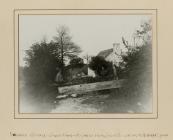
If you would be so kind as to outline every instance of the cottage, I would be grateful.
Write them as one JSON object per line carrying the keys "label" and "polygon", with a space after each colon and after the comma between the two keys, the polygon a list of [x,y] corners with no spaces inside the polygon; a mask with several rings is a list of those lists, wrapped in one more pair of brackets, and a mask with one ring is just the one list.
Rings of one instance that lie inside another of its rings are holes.
{"label": "cottage", "polygon": [[120,44],[118,43],[114,43],[113,46],[113,48],[105,50],[102,51],[98,53],[98,56],[101,56],[105,58],[105,60],[106,60],[113,63],[114,65],[119,66],[119,63],[122,62],[122,57],[121,56],[122,52],[120,46]]}
{"label": "cottage", "polygon": [[120,66],[120,62],[124,61],[123,60],[122,57],[122,53],[123,53],[120,47],[120,44],[118,43],[114,43],[113,46],[113,48],[105,50],[102,51],[98,53],[98,56],[100,56],[104,58],[105,58],[106,61],[112,62],[113,66],[113,70],[115,79],[119,79],[118,78],[116,67],[119,67]]}
{"label": "cottage", "polygon": [[64,72],[64,76],[62,79],[62,74],[60,69],[56,76],[55,81],[58,82],[62,81],[63,79],[68,81],[72,81],[70,80],[81,77],[84,77],[88,75],[88,66],[85,64],[77,66],[74,66],[76,67],[70,65],[66,66],[65,65],[63,72]]}
{"label": "cottage", "polygon": [[87,75],[88,73],[88,66],[85,64],[82,65],[74,67],[70,66],[72,65],[66,66],[66,67],[65,71],[67,75],[68,76],[70,76],[68,78],[69,80],[74,79],[79,77],[83,77]]}

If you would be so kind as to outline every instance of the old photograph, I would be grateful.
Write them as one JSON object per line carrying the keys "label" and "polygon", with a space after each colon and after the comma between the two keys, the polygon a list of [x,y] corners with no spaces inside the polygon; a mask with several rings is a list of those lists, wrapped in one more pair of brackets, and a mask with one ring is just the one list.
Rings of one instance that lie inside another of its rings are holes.
{"label": "old photograph", "polygon": [[99,14],[71,15],[66,14],[62,15],[27,15],[23,14],[18,16],[18,36],[19,40],[18,51],[18,79],[19,113],[31,113],[35,114],[44,113],[72,113],[119,114],[128,114],[153,113],[153,76],[152,53],[152,15],[137,14],[103,15]]}

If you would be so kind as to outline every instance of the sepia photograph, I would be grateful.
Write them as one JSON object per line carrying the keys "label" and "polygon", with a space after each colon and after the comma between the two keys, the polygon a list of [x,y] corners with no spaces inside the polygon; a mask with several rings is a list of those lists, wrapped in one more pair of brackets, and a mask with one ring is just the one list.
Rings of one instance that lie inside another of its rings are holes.
{"label": "sepia photograph", "polygon": [[48,113],[52,114],[57,113],[95,114],[145,114],[153,112],[153,85],[152,36],[152,16],[148,14],[114,14],[116,15],[103,14],[67,15],[69,14],[55,15],[34,15],[24,14],[18,16],[18,97],[19,113],[31,113],[35,114],[44,113]]}

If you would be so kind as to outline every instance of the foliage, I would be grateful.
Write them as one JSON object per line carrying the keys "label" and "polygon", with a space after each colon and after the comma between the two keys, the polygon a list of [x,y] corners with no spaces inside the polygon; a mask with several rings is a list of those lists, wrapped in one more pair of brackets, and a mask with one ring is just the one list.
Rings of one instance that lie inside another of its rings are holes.
{"label": "foliage", "polygon": [[127,83],[126,83],[121,91],[122,93],[120,94],[124,94],[133,97],[143,97],[140,99],[144,99],[145,97],[150,98],[151,98],[152,88],[152,39],[151,35],[152,35],[151,21],[150,20],[142,23],[140,27],[134,33],[134,38],[135,42],[134,43],[130,43],[126,41],[124,37],[122,37],[122,41],[127,50],[126,54],[122,55],[123,61],[120,65],[121,67],[123,64],[123,68],[118,68],[118,73],[119,77],[123,78],[128,79]]}
{"label": "foliage", "polygon": [[56,73],[57,73],[56,68],[61,66],[62,64],[58,58],[59,58],[59,54],[57,50],[56,45],[52,43],[40,42],[42,43],[37,43],[32,45],[30,49],[26,51],[26,57],[25,59],[27,63],[27,67],[25,69],[25,76],[27,77],[27,81],[33,84],[41,84],[47,83],[54,80]]}
{"label": "foliage", "polygon": [[96,56],[91,58],[91,62],[89,63],[89,67],[95,72],[97,76],[99,76],[103,77],[113,75],[113,71],[112,64],[111,62],[105,60],[103,57],[99,56]]}
{"label": "foliage", "polygon": [[57,34],[58,35],[54,36],[54,39],[56,43],[57,48],[60,52],[61,59],[62,63],[64,63],[66,59],[72,59],[78,56],[79,53],[81,53],[81,48],[76,44],[72,41],[72,36],[71,38],[70,33],[68,27],[64,26],[59,26],[59,28],[57,30]]}
{"label": "foliage", "polygon": [[66,86],[79,84],[92,83],[99,82],[108,81],[112,80],[112,76],[102,77],[97,77],[99,76],[95,77],[92,77],[89,76],[85,77],[81,77],[75,78],[70,81],[63,83],[59,83],[63,85],[61,86]]}
{"label": "foliage", "polygon": [[48,83],[54,81],[56,75],[59,70],[61,70],[61,74],[63,75],[63,68],[65,64],[65,60],[75,58],[81,51],[80,47],[75,44],[71,39],[68,28],[65,26],[60,26],[57,30],[57,36],[54,37],[55,41],[52,41],[48,43],[47,44],[45,40],[40,43],[36,43],[31,46],[30,49],[25,51],[26,52],[26,56],[25,61],[26,62],[25,75],[27,77],[27,81],[34,84]]}
{"label": "foliage", "polygon": [[152,40],[152,21],[150,20],[146,21],[142,21],[144,22],[142,24],[141,22],[140,29],[136,30],[135,34],[137,38],[141,38],[142,39],[143,45],[150,44]]}
{"label": "foliage", "polygon": [[[128,50],[127,54],[123,56],[122,56],[124,61],[122,62],[126,64],[125,65],[124,69],[121,71],[121,75],[129,80],[125,85],[125,92],[126,94],[134,96],[135,95],[141,96],[143,95],[148,96],[152,92],[152,50],[151,35],[150,37],[151,31],[151,26],[149,22],[143,22],[145,23],[141,24],[141,28],[140,32],[139,30],[136,31],[138,36],[142,37],[142,42],[140,46],[132,46],[128,45],[127,41],[126,41],[123,39],[124,46],[125,45]],[[147,37],[147,38],[144,37],[148,36]]]}
{"label": "foliage", "polygon": [[81,48],[72,41],[72,37],[70,36],[69,29],[65,26],[59,26],[59,28],[57,30],[57,34],[54,38],[57,48],[60,52],[60,57],[61,57],[60,59],[62,64],[61,69],[62,81],[63,81],[65,76],[64,69],[65,61],[71,59],[75,58],[81,51]]}
{"label": "foliage", "polygon": [[124,57],[124,59],[127,63],[125,68],[124,75],[128,78],[129,82],[127,84],[126,82],[126,87],[128,94],[135,95],[133,94],[137,95],[139,94],[146,93],[142,90],[149,90],[146,92],[151,92],[152,84],[152,50],[151,46],[142,46],[139,50],[129,54],[128,56]]}
{"label": "foliage", "polygon": [[71,66],[76,67],[84,65],[83,59],[79,57],[77,57],[72,59],[71,59],[69,63],[70,63]]}

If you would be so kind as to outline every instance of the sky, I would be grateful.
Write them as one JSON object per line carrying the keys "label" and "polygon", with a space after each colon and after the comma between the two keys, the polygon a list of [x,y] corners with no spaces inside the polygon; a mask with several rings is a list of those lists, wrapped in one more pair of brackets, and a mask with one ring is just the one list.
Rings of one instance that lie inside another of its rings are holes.
{"label": "sky", "polygon": [[19,18],[19,65],[24,66],[25,64],[23,59],[25,56],[25,50],[28,50],[33,43],[39,42],[45,38],[48,42],[54,38],[52,37],[56,36],[56,30],[60,25],[64,25],[68,27],[70,31],[70,35],[72,36],[72,41],[79,45],[83,51],[80,56],[87,54],[90,55],[97,55],[101,50],[109,49],[113,47],[113,43],[118,43],[122,44],[121,38],[123,37],[130,42],[132,41],[132,36],[136,29],[140,27],[141,22],[151,19],[151,15],[20,15]]}

